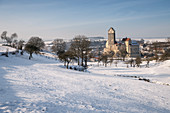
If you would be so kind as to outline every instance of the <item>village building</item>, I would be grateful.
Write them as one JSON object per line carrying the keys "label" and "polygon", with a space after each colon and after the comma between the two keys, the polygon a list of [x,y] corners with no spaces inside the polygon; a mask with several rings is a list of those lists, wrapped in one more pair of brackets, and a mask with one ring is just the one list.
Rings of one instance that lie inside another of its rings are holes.
{"label": "village building", "polygon": [[119,57],[121,53],[121,50],[124,49],[127,54],[126,53],[126,57],[135,57],[140,56],[139,43],[138,45],[137,41],[133,40],[130,39],[132,38],[123,38],[121,41],[117,42],[116,39],[115,30],[111,27],[108,31],[108,39],[106,43],[106,48],[104,48],[104,53],[109,53],[114,52],[114,57]]}

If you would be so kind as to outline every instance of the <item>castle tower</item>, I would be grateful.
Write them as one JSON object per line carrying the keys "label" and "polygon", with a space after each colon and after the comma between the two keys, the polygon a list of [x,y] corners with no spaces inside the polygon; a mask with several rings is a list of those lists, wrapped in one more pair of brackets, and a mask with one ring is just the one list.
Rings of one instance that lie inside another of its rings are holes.
{"label": "castle tower", "polygon": [[111,27],[108,31],[108,45],[114,45],[116,43],[115,36],[115,30]]}

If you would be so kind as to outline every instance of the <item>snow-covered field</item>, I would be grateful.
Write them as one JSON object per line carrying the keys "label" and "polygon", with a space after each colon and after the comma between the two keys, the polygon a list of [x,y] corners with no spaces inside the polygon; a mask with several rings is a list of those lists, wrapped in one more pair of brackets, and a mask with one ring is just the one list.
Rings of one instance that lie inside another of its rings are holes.
{"label": "snow-covered field", "polygon": [[[123,62],[118,63],[118,67],[113,66],[104,67],[102,66],[98,67],[97,64],[90,66],[87,72],[81,72],[67,69],[63,68],[63,64],[58,62],[58,61],[34,55],[32,60],[28,60],[28,56],[25,54],[24,56],[16,55],[11,55],[8,57],[1,56],[0,59],[0,113],[16,113],[21,112],[26,113],[65,113],[96,113],[94,112],[101,113],[126,112],[153,113],[170,113],[170,86],[162,84],[165,83],[170,84],[170,61],[159,63],[151,62],[150,68],[145,68],[143,63],[142,68],[131,68],[133,67],[126,68],[126,64],[121,63]],[[127,77],[121,77],[115,75],[134,76],[138,76],[143,77],[149,79],[155,83],[152,83],[141,81],[135,78]]]}

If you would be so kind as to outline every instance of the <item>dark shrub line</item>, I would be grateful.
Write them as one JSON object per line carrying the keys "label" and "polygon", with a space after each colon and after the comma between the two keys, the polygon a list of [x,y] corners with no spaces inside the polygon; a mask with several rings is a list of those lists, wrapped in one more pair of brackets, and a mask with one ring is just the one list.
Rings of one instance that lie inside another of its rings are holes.
{"label": "dark shrub line", "polygon": [[[136,76],[132,76],[126,75],[128,76],[124,75],[116,75],[114,76],[124,77],[137,78],[139,80],[151,83],[159,84],[157,82],[153,82],[149,79],[144,78],[142,77]],[[166,83],[162,83],[162,85],[170,86],[170,84]]]}

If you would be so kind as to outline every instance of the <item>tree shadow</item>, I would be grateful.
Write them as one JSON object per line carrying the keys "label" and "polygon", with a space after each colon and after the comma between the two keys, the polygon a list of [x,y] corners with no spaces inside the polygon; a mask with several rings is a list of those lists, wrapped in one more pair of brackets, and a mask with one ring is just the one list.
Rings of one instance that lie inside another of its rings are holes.
{"label": "tree shadow", "polygon": [[22,99],[18,97],[17,97],[16,93],[18,93],[12,89],[12,85],[6,77],[5,77],[8,73],[4,68],[7,66],[5,65],[1,62],[0,67],[0,112],[9,112],[9,108],[11,110],[16,109],[17,106],[13,104],[12,103],[20,101],[22,101]]}

